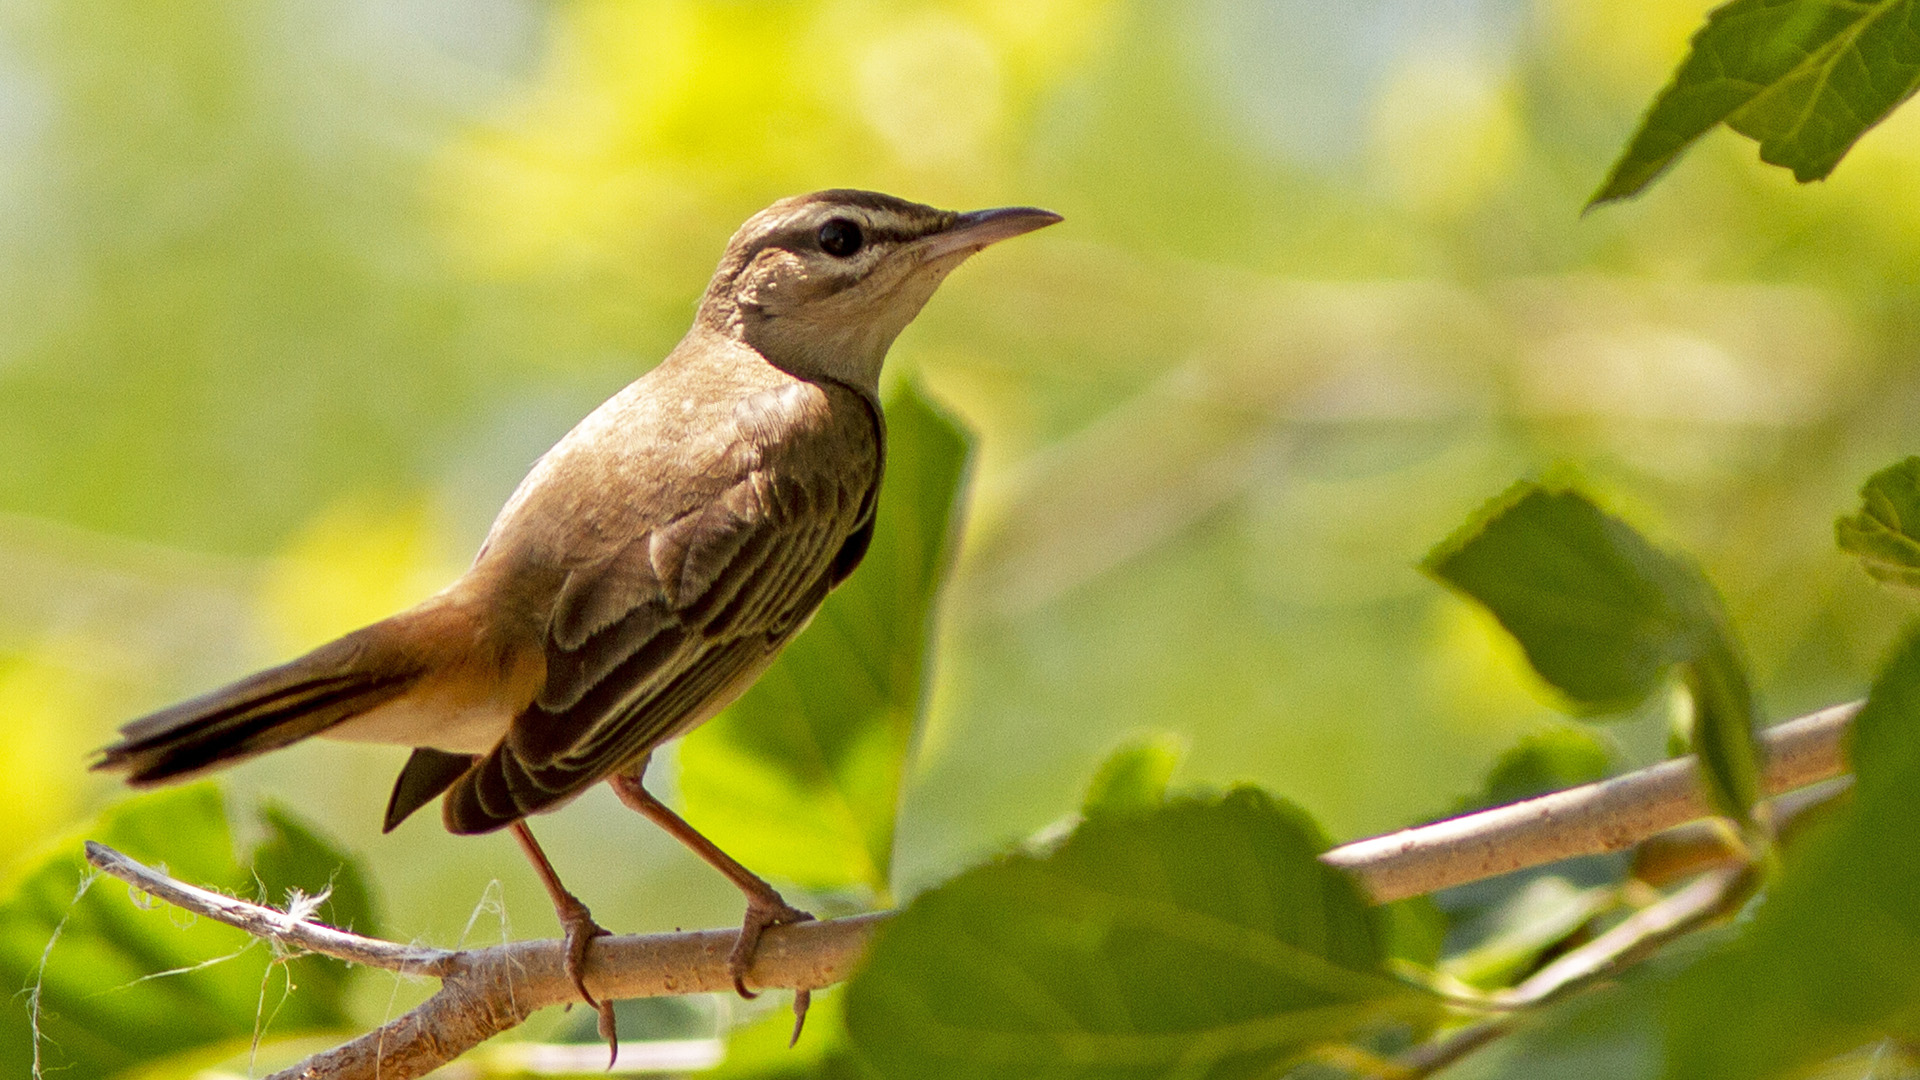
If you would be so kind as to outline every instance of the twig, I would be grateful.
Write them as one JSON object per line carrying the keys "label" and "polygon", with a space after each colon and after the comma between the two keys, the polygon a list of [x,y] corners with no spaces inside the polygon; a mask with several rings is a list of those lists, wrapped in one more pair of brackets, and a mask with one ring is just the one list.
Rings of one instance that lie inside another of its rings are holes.
{"label": "twig", "polygon": [[[1703,871],[1748,858],[1734,828],[1720,819],[1704,819],[1675,827],[1648,839],[1634,849],[1630,871],[1632,878],[1658,889],[1673,885]],[[1780,795],[1766,803],[1765,817],[1777,841],[1790,846],[1810,823],[1824,818],[1827,812],[1846,801],[1854,788],[1852,776],[1840,776]]]}
{"label": "twig", "polygon": [[[1343,846],[1325,853],[1323,861],[1354,873],[1376,901],[1383,903],[1574,857],[1626,849],[1664,830],[1710,814],[1693,758],[1668,761],[1624,776]],[[1850,702],[1766,730],[1761,740],[1767,759],[1762,778],[1764,793],[1776,794],[1840,775],[1846,768],[1842,748],[1847,728],[1860,706]]]}
{"label": "twig", "polygon": [[[362,937],[174,881],[102,845],[88,842],[87,858],[100,869],[170,903],[267,938],[367,966],[442,978],[441,990],[419,1007],[350,1043],[316,1056],[269,1080],[412,1080],[518,1023],[540,1008],[578,999],[564,968],[564,944],[558,940],[522,942],[461,952],[422,948]],[[1682,758],[1618,778],[1333,849],[1321,859],[1353,873],[1377,902],[1385,902],[1571,857],[1623,849],[1666,829],[1709,814],[1691,759]],[[613,999],[729,990],[732,984],[725,964],[736,930],[596,938],[586,979],[595,996]],[[887,912],[771,928],[756,953],[747,981],[762,988],[813,988],[841,981],[852,972]],[[1835,707],[1768,730],[1762,739],[1768,758],[1762,782],[1774,794],[1829,778],[1845,770],[1841,744],[1857,703]],[[1665,941],[1653,912],[1682,913],[1696,885],[1637,915],[1521,984],[1538,988],[1543,977],[1623,934]]]}
{"label": "twig", "polygon": [[[1619,972],[1680,937],[1728,915],[1749,895],[1755,883],[1753,868],[1743,865],[1715,869],[1659,902],[1637,912],[1588,943],[1561,956],[1518,985],[1489,997],[1489,1004],[1513,1010],[1549,1003]],[[1395,1078],[1427,1077],[1508,1033],[1519,1019],[1517,1015],[1505,1015],[1473,1024],[1411,1051],[1396,1063]]]}
{"label": "twig", "polygon": [[451,951],[411,946],[361,936],[297,918],[286,913],[179,882],[95,841],[85,842],[86,860],[98,869],[172,905],[241,929],[256,937],[266,938],[346,961],[409,974],[444,976],[457,969],[460,954]]}
{"label": "twig", "polygon": [[1675,893],[1635,913],[1586,944],[1559,957],[1516,986],[1494,996],[1496,1004],[1516,1008],[1545,1004],[1565,996],[1570,992],[1617,973],[1652,954],[1666,944],[1728,914],[1750,895],[1758,882],[1756,869],[1745,864],[1712,870]]}

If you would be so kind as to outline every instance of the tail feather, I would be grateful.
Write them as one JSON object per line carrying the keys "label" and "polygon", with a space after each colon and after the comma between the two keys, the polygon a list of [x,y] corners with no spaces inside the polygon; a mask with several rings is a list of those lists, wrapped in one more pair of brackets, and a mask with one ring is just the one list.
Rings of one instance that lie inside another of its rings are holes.
{"label": "tail feather", "polygon": [[418,678],[418,671],[381,671],[353,663],[363,652],[349,643],[351,636],[279,667],[268,669],[211,692],[128,723],[120,729],[121,740],[102,749],[93,769],[126,771],[130,783],[143,784],[178,778],[294,743],[400,695]]}
{"label": "tail feather", "polygon": [[383,833],[390,832],[415,811],[443,793],[474,766],[476,759],[473,755],[449,753],[423,747],[414,750],[396,780],[383,822]]}

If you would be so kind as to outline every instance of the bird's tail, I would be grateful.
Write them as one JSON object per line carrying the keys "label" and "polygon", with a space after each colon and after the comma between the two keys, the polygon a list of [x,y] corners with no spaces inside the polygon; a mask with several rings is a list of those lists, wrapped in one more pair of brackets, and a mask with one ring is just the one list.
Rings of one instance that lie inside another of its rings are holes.
{"label": "bird's tail", "polygon": [[381,648],[382,640],[392,632],[391,619],[345,636],[294,660],[126,724],[120,730],[121,739],[102,749],[93,769],[127,772],[129,783],[144,784],[176,779],[297,742],[404,693],[420,677],[420,668],[391,663],[391,650]]}

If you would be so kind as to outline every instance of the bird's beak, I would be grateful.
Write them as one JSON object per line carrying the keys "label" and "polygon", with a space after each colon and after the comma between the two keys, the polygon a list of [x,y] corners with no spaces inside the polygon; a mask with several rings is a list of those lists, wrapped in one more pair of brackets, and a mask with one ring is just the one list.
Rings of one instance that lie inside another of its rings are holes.
{"label": "bird's beak", "polygon": [[1061,221],[1062,217],[1056,213],[1032,207],[1007,207],[961,213],[947,229],[926,239],[922,254],[922,261],[931,262],[958,253],[970,255],[990,245]]}

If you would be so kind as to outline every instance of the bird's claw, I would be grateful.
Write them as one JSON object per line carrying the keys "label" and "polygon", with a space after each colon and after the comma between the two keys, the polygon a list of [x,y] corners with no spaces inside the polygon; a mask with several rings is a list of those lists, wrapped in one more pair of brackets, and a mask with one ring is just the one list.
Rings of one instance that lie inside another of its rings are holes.
{"label": "bird's claw", "polygon": [[593,919],[588,908],[576,898],[569,897],[572,903],[556,910],[565,933],[566,955],[564,970],[584,1002],[598,1013],[597,1032],[610,1045],[609,1069],[617,1061],[618,1045],[612,1002],[596,999],[587,989],[584,979],[587,954],[593,939],[611,933]]}
{"label": "bird's claw", "polygon": [[[793,907],[775,894],[770,899],[750,898],[744,921],[735,945],[728,958],[728,968],[736,991],[742,998],[753,999],[759,995],[745,986],[745,977],[749,970],[764,931],[770,927],[813,920],[814,915]],[[790,1045],[798,1041],[810,1002],[810,991],[804,987],[796,990],[793,1004],[795,1023]]]}
{"label": "bird's claw", "polygon": [[792,1007],[795,1019],[789,1043],[789,1048],[796,1046],[802,1032],[805,1020],[810,1004],[811,990],[805,986],[795,989]]}
{"label": "bird's claw", "polygon": [[735,945],[728,956],[728,969],[736,990],[741,997],[750,1000],[758,996],[756,992],[748,990],[744,982],[764,931],[769,927],[813,920],[814,915],[793,907],[775,894],[770,900],[750,898],[743,923]]}

